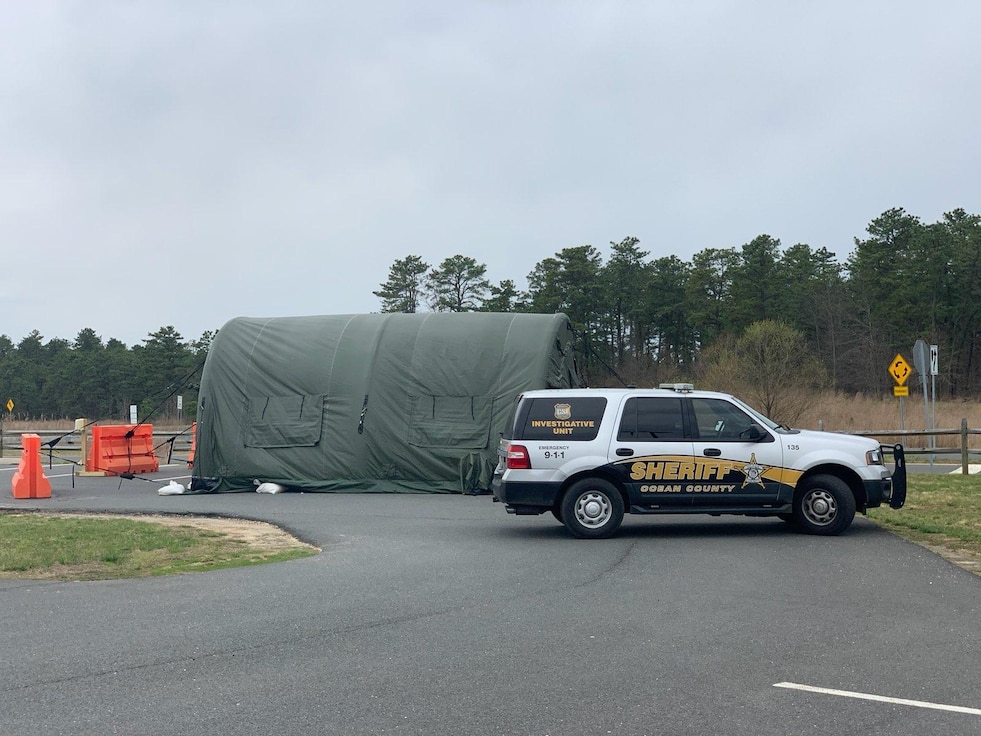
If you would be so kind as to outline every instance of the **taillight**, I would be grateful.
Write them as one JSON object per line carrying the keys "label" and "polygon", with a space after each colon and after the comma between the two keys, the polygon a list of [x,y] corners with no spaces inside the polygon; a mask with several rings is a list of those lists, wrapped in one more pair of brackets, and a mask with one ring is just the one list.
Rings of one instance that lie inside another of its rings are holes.
{"label": "taillight", "polygon": [[531,463],[529,454],[527,450],[524,446],[513,444],[507,446],[506,457],[506,464],[508,469],[531,469]]}

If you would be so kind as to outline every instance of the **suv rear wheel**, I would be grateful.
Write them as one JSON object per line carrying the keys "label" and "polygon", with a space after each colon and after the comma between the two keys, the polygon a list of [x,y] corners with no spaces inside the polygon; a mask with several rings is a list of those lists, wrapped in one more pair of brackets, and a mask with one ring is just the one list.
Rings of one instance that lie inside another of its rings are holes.
{"label": "suv rear wheel", "polygon": [[571,534],[579,538],[606,538],[612,535],[621,525],[624,513],[624,503],[619,491],[611,482],[598,478],[584,478],[572,484],[564,495],[561,506],[561,516],[563,522]]}
{"label": "suv rear wheel", "polygon": [[847,484],[838,477],[831,475],[816,475],[804,481],[795,495],[794,504],[794,516],[799,525],[809,533],[821,535],[836,535],[841,533],[851,524],[856,512],[855,498]]}

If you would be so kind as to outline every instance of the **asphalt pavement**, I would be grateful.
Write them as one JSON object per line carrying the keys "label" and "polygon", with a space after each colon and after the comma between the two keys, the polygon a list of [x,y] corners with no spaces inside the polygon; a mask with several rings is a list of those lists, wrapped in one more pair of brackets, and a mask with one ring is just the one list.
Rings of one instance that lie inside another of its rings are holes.
{"label": "asphalt pavement", "polygon": [[618,536],[607,541],[572,540],[551,516],[513,517],[487,496],[287,493],[159,496],[156,490],[187,471],[169,467],[145,481],[75,477],[57,467],[47,470],[54,489],[52,499],[14,500],[9,493],[11,468],[0,468],[0,509],[27,509],[214,514],[272,521],[324,550],[314,557],[273,565],[148,579],[74,583],[0,580],[0,734],[524,734],[981,734],[981,579],[859,518],[841,538],[800,535],[778,520],[731,517],[627,517]]}

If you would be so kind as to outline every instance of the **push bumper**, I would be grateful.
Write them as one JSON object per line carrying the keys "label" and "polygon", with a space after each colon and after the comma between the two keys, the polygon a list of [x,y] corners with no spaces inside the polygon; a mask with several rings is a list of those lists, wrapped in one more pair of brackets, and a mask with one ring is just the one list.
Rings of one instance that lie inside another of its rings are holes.
{"label": "push bumper", "polygon": [[895,509],[902,508],[905,503],[907,491],[907,482],[905,457],[902,445],[896,445],[888,449],[893,454],[895,461],[895,467],[891,475],[885,475],[881,478],[863,481],[866,503],[866,508],[874,508],[886,504]]}
{"label": "push bumper", "polygon": [[892,450],[895,461],[895,466],[892,478],[892,494],[889,503],[890,507],[894,509],[901,509],[905,503],[907,494],[907,479],[904,449],[901,444],[896,444]]}

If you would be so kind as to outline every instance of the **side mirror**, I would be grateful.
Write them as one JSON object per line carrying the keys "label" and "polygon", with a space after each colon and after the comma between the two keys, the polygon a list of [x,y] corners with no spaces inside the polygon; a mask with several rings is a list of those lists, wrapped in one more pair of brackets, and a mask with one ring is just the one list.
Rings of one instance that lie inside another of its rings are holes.
{"label": "side mirror", "polygon": [[757,442],[764,438],[766,435],[763,429],[758,424],[754,423],[741,433],[740,436],[750,442]]}

